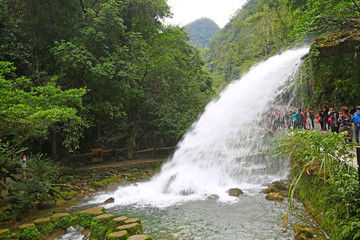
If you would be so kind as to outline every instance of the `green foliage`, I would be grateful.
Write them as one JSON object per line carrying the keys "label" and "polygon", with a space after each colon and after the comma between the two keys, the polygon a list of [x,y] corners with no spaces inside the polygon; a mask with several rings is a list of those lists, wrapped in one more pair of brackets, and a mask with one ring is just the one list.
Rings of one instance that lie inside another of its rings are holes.
{"label": "green foliage", "polygon": [[288,1],[275,1],[249,0],[237,13],[224,28],[219,31],[214,37],[209,44],[208,49],[203,55],[207,64],[205,68],[217,76],[218,81],[226,83],[238,77],[243,73],[250,69],[252,65],[260,60],[275,54],[286,47],[293,41],[293,37],[289,36],[295,20],[289,8]]}
{"label": "green foliage", "polygon": [[301,196],[310,200],[325,213],[324,219],[322,221],[322,226],[330,236],[336,239],[354,239],[359,230],[358,220],[360,215],[359,206],[360,208],[360,188],[358,180],[358,175],[355,169],[344,162],[353,159],[354,155],[350,152],[354,144],[347,144],[344,137],[347,133],[326,135],[317,132],[305,131],[297,131],[284,134],[280,138],[275,155],[291,158],[291,170],[292,184],[289,190],[290,204],[297,188],[309,194],[302,193]]}
{"label": "green foliage", "polygon": [[185,28],[190,40],[189,39],[189,44],[199,49],[203,49],[206,48],[209,42],[212,38],[217,32],[220,29],[218,25],[212,20],[208,18],[203,18],[196,20],[193,22],[186,25]]}
{"label": "green foliage", "polygon": [[95,221],[93,220],[91,223],[90,230],[91,228],[91,238],[98,239],[103,239],[108,229],[107,227],[101,224],[101,222]]}
{"label": "green foliage", "polygon": [[19,238],[21,240],[36,240],[40,239],[40,234],[36,228],[37,227],[28,227],[26,228],[20,233]]}
{"label": "green foliage", "polygon": [[58,231],[65,230],[70,226],[73,225],[72,222],[71,216],[63,216],[55,219],[52,219],[53,225],[53,227],[54,231]]}
{"label": "green foliage", "polygon": [[[328,105],[336,107],[339,111],[341,106],[354,106],[358,105],[358,94],[360,87],[360,71],[358,67],[360,60],[351,53],[323,58],[319,58],[315,56],[318,52],[316,46],[312,45],[311,51],[312,55],[311,57],[307,58],[302,68],[302,74],[300,75],[299,84],[301,91],[298,91],[306,105],[311,106],[321,106]],[[339,64],[340,61],[343,64]]]}
{"label": "green foliage", "polygon": [[32,207],[33,201],[40,200],[41,195],[51,193],[51,185],[52,181],[56,178],[56,173],[55,175],[56,168],[52,162],[48,159],[44,158],[41,156],[33,156],[27,160],[27,167],[22,170],[22,174],[25,179],[21,181],[20,179],[14,179],[11,183],[11,187],[9,191],[16,196],[17,200],[16,204],[11,207],[16,211],[20,212]]}
{"label": "green foliage", "polygon": [[[57,123],[71,121],[73,125],[85,125],[81,118],[77,116],[77,108],[81,107],[81,96],[85,93],[85,89],[74,89],[63,91],[55,85],[55,81],[51,81],[41,86],[33,86],[30,79],[24,77],[16,78],[8,77],[15,69],[11,63],[7,62],[0,62],[0,116],[2,120],[0,124],[1,138],[10,138],[12,143],[16,143],[31,136],[46,138],[49,127]],[[68,134],[66,145],[70,148],[72,144],[76,147],[78,139]]]}
{"label": "green foliage", "polygon": [[[358,15],[354,10],[356,7],[353,1],[333,0],[324,0],[320,1],[316,0],[307,0],[304,8],[299,8],[294,11],[294,15],[296,16],[297,20],[294,29],[293,33],[297,39],[302,39],[306,37],[315,37],[321,34],[336,29],[343,28],[346,27],[340,23],[347,18],[352,17]],[[333,22],[337,20],[337,24],[328,24],[329,22]]]}
{"label": "green foliage", "polygon": [[116,176],[113,176],[109,177],[97,182],[96,181],[92,182],[91,182],[90,186],[94,188],[103,188],[108,185],[108,184],[117,180],[117,177]]}

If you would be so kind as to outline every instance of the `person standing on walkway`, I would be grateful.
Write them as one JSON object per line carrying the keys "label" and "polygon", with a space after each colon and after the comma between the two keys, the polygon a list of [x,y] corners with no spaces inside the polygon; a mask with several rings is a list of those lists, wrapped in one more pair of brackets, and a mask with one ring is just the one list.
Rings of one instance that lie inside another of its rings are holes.
{"label": "person standing on walkway", "polygon": [[322,122],[322,130],[327,131],[325,130],[329,130],[327,129],[328,119],[328,110],[326,105],[323,109]]}
{"label": "person standing on walkway", "polygon": [[350,111],[350,114],[353,115],[354,115],[357,110],[357,108],[356,110],[354,106],[353,106]]}
{"label": "person standing on walkway", "polygon": [[357,111],[354,113],[353,117],[354,125],[355,139],[358,144],[359,144],[359,139],[360,123],[360,106],[357,106]]}
{"label": "person standing on walkway", "polygon": [[339,114],[336,110],[337,109],[331,108],[330,109],[331,125],[331,127],[330,128],[332,133],[338,133],[338,128],[339,128],[338,124]]}
{"label": "person standing on walkway", "polygon": [[343,108],[344,114],[339,117],[338,121],[340,126],[339,131],[340,133],[343,132],[347,131],[348,133],[348,135],[344,138],[346,138],[348,142],[352,142],[352,138],[353,134],[352,127],[353,118],[352,115],[349,114],[349,109],[346,107]]}
{"label": "person standing on walkway", "polygon": [[311,130],[313,130],[313,125],[311,117],[311,113],[309,108],[307,108],[306,113],[306,129]]}
{"label": "person standing on walkway", "polygon": [[302,127],[303,129],[304,121],[304,116],[301,111],[301,108],[299,108],[297,113],[296,114],[296,127],[301,129]]}

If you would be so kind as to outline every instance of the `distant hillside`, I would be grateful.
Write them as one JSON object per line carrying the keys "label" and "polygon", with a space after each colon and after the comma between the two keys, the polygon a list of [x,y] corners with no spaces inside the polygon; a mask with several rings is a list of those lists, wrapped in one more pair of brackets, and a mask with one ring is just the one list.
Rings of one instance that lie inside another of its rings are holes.
{"label": "distant hillside", "polygon": [[212,39],[207,47],[207,51],[203,53],[203,58],[207,64],[205,68],[218,77],[219,85],[225,84],[230,81],[237,78],[251,67],[255,63],[262,59],[272,55],[284,48],[293,40],[290,34],[294,24],[294,18],[287,1],[250,0],[239,10],[226,26],[219,31]]}
{"label": "distant hillside", "polygon": [[201,18],[185,26],[185,28],[188,34],[190,39],[189,44],[199,49],[203,49],[206,48],[209,42],[212,38],[218,31],[220,29],[218,25],[212,20],[208,18]]}

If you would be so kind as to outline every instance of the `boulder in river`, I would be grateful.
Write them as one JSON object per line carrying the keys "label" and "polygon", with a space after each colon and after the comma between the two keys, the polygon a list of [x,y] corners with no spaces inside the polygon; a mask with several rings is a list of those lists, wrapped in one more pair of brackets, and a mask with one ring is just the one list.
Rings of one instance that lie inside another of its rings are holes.
{"label": "boulder in river", "polygon": [[207,198],[207,199],[212,200],[216,200],[220,198],[219,195],[215,194],[211,194],[213,195],[209,195]]}
{"label": "boulder in river", "polygon": [[227,192],[229,196],[239,197],[242,193],[243,195],[243,191],[241,189],[237,188],[232,188],[226,191],[226,194]]}
{"label": "boulder in river", "polygon": [[116,202],[114,201],[116,200],[112,197],[111,197],[104,201],[105,204],[112,203]]}
{"label": "boulder in river", "polygon": [[312,229],[303,225],[304,224],[296,224],[294,227],[294,236],[296,240],[303,240],[314,239],[315,233],[316,232]]}
{"label": "boulder in river", "polygon": [[268,200],[277,201],[283,201],[284,199],[285,198],[281,195],[283,194],[272,192],[268,194],[268,196],[267,194],[265,198]]}

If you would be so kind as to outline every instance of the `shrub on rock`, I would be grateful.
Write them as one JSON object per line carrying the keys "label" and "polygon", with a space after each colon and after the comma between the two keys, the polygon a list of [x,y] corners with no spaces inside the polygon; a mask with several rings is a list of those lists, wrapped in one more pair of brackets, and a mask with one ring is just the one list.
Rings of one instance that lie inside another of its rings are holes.
{"label": "shrub on rock", "polygon": [[109,230],[113,228],[113,223],[114,222],[110,221],[116,217],[112,214],[103,214],[93,218],[91,223],[90,230],[91,230],[90,237],[92,239],[103,239],[106,233],[106,232],[111,231]]}
{"label": "shrub on rock", "polygon": [[37,229],[35,225],[36,224],[24,224],[20,226],[19,227],[19,234],[18,236],[20,240],[36,240],[40,239],[40,233]]}
{"label": "shrub on rock", "polygon": [[39,232],[43,235],[47,235],[53,232],[54,227],[52,223],[50,218],[41,218],[37,219],[33,222]]}
{"label": "shrub on rock", "polygon": [[79,212],[77,216],[77,223],[82,227],[89,227],[91,226],[91,222],[93,218],[94,217],[105,213],[105,208],[103,207],[96,207],[98,208],[93,208],[85,210]]}

